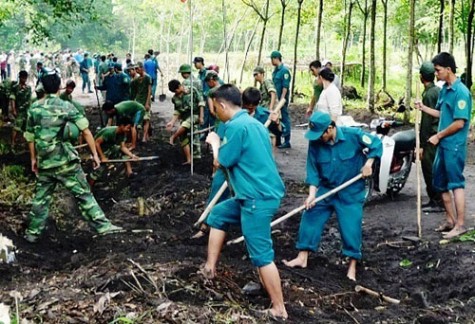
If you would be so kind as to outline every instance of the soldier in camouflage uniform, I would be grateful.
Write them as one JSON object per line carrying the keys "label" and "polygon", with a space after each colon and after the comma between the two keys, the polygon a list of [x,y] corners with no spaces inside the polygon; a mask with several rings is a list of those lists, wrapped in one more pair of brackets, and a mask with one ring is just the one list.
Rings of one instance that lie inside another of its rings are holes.
{"label": "soldier in camouflage uniform", "polygon": [[19,76],[19,81],[12,88],[10,96],[10,100],[12,109],[12,113],[15,119],[14,127],[12,133],[12,147],[14,147],[18,131],[24,134],[26,126],[27,112],[30,106],[31,102],[32,91],[30,86],[26,84],[28,77],[28,73],[25,71],[20,71]]}
{"label": "soldier in camouflage uniform", "polygon": [[[97,151],[102,162],[106,162],[109,159],[119,159],[126,155],[131,159],[136,159],[139,157],[134,154],[127,148],[126,144],[127,136],[131,133],[132,122],[128,119],[119,120],[118,126],[110,126],[103,128],[94,136]],[[104,176],[106,169],[105,165],[100,165],[102,166],[89,175],[89,183],[92,187],[97,180]],[[125,162],[127,176],[129,177],[133,175],[131,163],[129,162]]]}
{"label": "soldier in camouflage uniform", "polygon": [[256,67],[253,72],[254,79],[261,84],[259,89],[261,94],[261,100],[259,106],[272,110],[274,108],[276,101],[276,90],[274,85],[271,79],[265,79],[265,70],[261,67]]}
{"label": "soldier in camouflage uniform", "polygon": [[[204,111],[204,103],[197,89],[193,87],[190,90],[183,85],[177,80],[171,80],[168,85],[170,91],[175,93],[172,100],[175,109],[173,118],[166,126],[167,130],[171,130],[177,120],[181,120],[181,124],[179,128],[170,138],[170,144],[174,145],[175,140],[179,138],[187,161],[183,164],[191,164],[191,147],[190,149],[191,126],[195,132],[197,129],[198,122],[202,122]],[[194,158],[201,158],[201,145],[197,136],[193,139]],[[192,97],[191,92],[193,90],[193,102],[191,102]],[[192,118],[191,113],[193,113],[193,125],[192,122]]]}
{"label": "soldier in camouflage uniform", "polygon": [[70,138],[75,136],[73,132],[81,130],[88,144],[97,167],[100,167],[100,160],[98,156],[92,134],[88,128],[88,121],[76,111],[73,105],[56,97],[61,81],[56,71],[45,70],[41,80],[46,93],[45,97],[34,103],[28,111],[27,126],[24,136],[29,145],[32,171],[37,175],[36,192],[29,215],[29,225],[24,238],[31,243],[36,242],[44,229],[48,217],[49,207],[56,185],[61,184],[72,193],[78,202],[82,215],[98,233],[104,234],[121,230],[121,228],[112,224],[105,216],[91,192],[86,180],[85,174],[81,168],[78,154],[70,142]]}
{"label": "soldier in camouflage uniform", "polygon": [[[182,84],[183,84],[184,87],[189,89],[191,85],[191,79],[192,81],[191,74],[191,66],[188,64],[182,64],[179,68],[178,73],[180,73],[184,80]],[[202,97],[202,83],[200,79],[196,77],[193,76],[193,85],[198,91],[201,95]]]}

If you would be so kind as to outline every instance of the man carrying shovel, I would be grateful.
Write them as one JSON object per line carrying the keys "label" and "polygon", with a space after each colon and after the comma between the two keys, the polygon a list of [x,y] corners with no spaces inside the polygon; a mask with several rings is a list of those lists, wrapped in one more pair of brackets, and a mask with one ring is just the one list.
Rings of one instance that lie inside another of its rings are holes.
{"label": "man carrying shovel", "polygon": [[284,194],[284,185],[278,173],[277,168],[272,156],[272,151],[268,132],[262,124],[253,118],[245,111],[241,109],[242,101],[239,89],[232,85],[224,84],[214,94],[214,106],[218,118],[225,123],[224,136],[222,142],[217,134],[213,132],[208,135],[207,142],[213,147],[214,163],[216,167],[222,166],[228,170],[230,184],[234,191],[234,197],[226,200],[215,206],[207,220],[207,224],[211,227],[208,246],[207,261],[202,271],[203,275],[209,279],[213,279],[216,275],[216,264],[225,239],[226,233],[230,225],[240,225],[244,234],[247,248],[253,265],[257,267],[263,284],[269,295],[272,302],[272,308],[266,311],[263,315],[284,320],[288,317],[284,304],[280,278],[278,270],[274,262],[274,253],[272,245],[270,222],[274,214],[279,207],[280,201]]}
{"label": "man carrying shovel", "polygon": [[309,129],[305,135],[309,142],[307,162],[307,175],[306,182],[310,185],[308,197],[305,202],[306,208],[301,220],[297,244],[298,256],[290,261],[283,260],[284,264],[290,267],[297,267],[306,268],[310,251],[316,253],[325,224],[334,212],[336,213],[343,245],[343,255],[350,258],[350,262],[347,277],[351,280],[356,281],[356,264],[361,258],[363,208],[365,191],[365,180],[360,180],[315,205],[314,202],[315,198],[322,195],[362,172],[363,177],[368,177],[372,175],[372,166],[375,158],[380,158],[382,154],[382,144],[379,138],[357,128],[337,127],[329,114],[316,111],[309,119]]}

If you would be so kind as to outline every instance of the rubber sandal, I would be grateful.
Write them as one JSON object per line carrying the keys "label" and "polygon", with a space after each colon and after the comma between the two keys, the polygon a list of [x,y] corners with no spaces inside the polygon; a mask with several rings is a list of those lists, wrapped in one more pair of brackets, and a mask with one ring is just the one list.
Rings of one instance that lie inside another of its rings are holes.
{"label": "rubber sandal", "polygon": [[451,231],[454,227],[454,225],[447,222],[445,222],[445,223],[441,225],[437,228],[434,230],[437,232],[447,232]]}

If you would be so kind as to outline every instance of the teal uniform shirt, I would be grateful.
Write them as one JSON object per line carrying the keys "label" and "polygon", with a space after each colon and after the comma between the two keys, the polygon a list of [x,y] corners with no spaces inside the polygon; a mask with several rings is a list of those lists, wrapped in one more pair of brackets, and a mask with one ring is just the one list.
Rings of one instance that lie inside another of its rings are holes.
{"label": "teal uniform shirt", "polygon": [[272,155],[272,150],[268,132],[262,124],[250,116],[245,110],[241,110],[234,115],[229,121],[225,123],[224,135],[219,152],[219,163],[229,170],[230,184],[235,193],[235,199],[242,200],[267,200],[276,199],[280,200],[284,194],[284,185],[280,177]]}
{"label": "teal uniform shirt", "polygon": [[259,121],[260,123],[265,124],[269,117],[270,113],[270,111],[264,107],[260,106],[256,107],[253,117],[255,119]]}
{"label": "teal uniform shirt", "polygon": [[209,88],[209,87],[206,81],[205,80],[206,75],[207,71],[206,68],[202,68],[198,73],[198,76],[201,81],[202,87],[201,89],[203,94],[205,94],[208,92]]}
{"label": "teal uniform shirt", "polygon": [[472,97],[467,87],[458,79],[449,87],[445,84],[440,92],[437,104],[436,109],[440,111],[440,118],[438,131],[441,131],[445,129],[456,120],[459,119],[466,120],[463,128],[457,132],[440,140],[439,146],[447,150],[456,150],[465,149],[471,116],[472,104]]}
{"label": "teal uniform shirt", "polygon": [[[378,137],[364,132],[360,129],[347,127],[337,127],[337,133],[335,141],[333,145],[318,140],[309,142],[307,162],[307,173],[306,182],[310,185],[316,186],[319,189],[317,195],[320,196],[354,177],[360,173],[363,166],[368,158],[374,158],[381,157],[382,153],[382,143]],[[360,180],[337,193],[342,201],[364,200],[364,192],[365,180]],[[366,148],[369,150],[365,155],[362,150]]]}
{"label": "teal uniform shirt", "polygon": [[[290,90],[290,82],[291,78],[289,69],[283,64],[278,65],[280,66],[275,67],[275,68],[272,74],[272,80],[274,84],[277,94],[277,100],[280,100],[283,89],[284,88],[288,88],[286,89]],[[288,90],[285,98],[288,104],[290,92]]]}

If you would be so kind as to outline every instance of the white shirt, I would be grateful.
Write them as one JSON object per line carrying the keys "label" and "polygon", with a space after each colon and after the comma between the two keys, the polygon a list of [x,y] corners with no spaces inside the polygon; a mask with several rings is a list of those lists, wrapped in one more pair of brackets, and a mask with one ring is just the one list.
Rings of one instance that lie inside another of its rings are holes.
{"label": "white shirt", "polygon": [[331,83],[327,88],[323,90],[316,105],[316,110],[318,111],[325,112],[330,114],[333,120],[336,120],[338,125],[338,117],[342,115],[343,107],[341,94],[339,90],[335,84]]}

